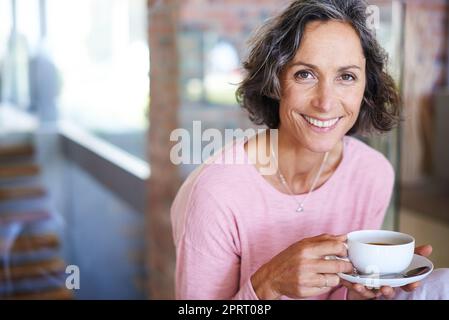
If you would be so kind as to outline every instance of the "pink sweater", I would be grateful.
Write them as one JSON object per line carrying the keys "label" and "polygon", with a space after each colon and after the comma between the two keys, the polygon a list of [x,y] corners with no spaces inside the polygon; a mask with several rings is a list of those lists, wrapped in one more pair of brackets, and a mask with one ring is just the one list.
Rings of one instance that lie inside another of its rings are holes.
{"label": "pink sweater", "polygon": [[[328,181],[312,193],[305,204],[305,212],[299,213],[295,212],[297,205],[292,196],[280,192],[268,183],[252,164],[242,164],[228,165],[217,163],[203,165],[190,175],[179,191],[171,209],[171,215],[177,259],[176,268],[176,299],[258,299],[250,282],[250,276],[260,267],[280,252],[299,240],[324,233],[343,234],[360,229],[379,229],[381,225],[391,197],[394,180],[394,172],[392,166],[383,155],[355,138],[345,136],[342,161]],[[312,298],[314,299],[345,299],[347,290],[343,287],[336,287],[329,293]],[[246,158],[242,139],[223,152],[232,152]],[[306,195],[298,195],[299,202]]]}

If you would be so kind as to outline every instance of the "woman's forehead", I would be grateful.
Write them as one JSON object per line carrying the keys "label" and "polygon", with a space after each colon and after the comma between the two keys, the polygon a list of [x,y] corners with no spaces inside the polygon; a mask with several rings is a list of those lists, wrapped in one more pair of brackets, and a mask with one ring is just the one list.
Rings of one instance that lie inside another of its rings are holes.
{"label": "woman's forehead", "polygon": [[300,61],[306,61],[311,64],[318,65],[322,64],[331,65],[345,65],[364,64],[364,55],[359,36],[352,26],[347,23],[336,21],[314,21],[307,24],[298,50],[295,55],[293,62]]}

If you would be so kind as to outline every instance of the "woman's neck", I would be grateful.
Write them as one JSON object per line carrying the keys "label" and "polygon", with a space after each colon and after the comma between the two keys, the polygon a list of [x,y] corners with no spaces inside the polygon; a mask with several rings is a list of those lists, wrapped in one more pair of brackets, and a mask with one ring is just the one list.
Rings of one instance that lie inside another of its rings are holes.
{"label": "woman's neck", "polygon": [[[321,165],[325,156],[325,153],[314,152],[308,149],[292,136],[283,128],[279,128],[278,133],[278,153],[277,155],[279,168],[293,193],[298,194],[308,192],[319,171]],[[328,157],[324,166],[316,188],[325,182],[335,170],[340,162],[342,156],[343,146],[341,140],[329,153]]]}

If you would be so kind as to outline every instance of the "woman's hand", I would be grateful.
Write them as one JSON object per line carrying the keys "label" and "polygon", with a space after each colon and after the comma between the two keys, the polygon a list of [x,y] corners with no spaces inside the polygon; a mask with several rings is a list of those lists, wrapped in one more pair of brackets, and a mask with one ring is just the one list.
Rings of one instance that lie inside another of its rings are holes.
{"label": "woman's hand", "polygon": [[[355,300],[374,299],[383,296],[387,299],[392,299],[395,295],[395,291],[392,287],[388,286],[383,286],[379,289],[373,289],[371,290],[364,286],[360,284],[354,284],[344,280],[342,280],[342,284],[349,289],[348,296],[348,300]],[[415,253],[422,256],[427,257],[432,253],[432,247],[429,245],[425,245],[415,248]],[[420,286],[421,282],[414,282],[400,288],[407,292],[411,292]]]}
{"label": "woman's hand", "polygon": [[[427,257],[431,255],[433,249],[431,245],[422,245],[424,246],[416,247],[415,250],[415,254]],[[418,282],[411,283],[405,286],[402,286],[401,289],[407,292],[411,292],[418,288],[421,284],[422,283],[418,281]]]}
{"label": "woman's hand", "polygon": [[352,271],[352,264],[346,261],[334,260],[324,260],[323,258],[328,255],[347,256],[347,251],[344,242],[346,239],[346,235],[335,236],[333,235],[324,234],[319,236],[304,239],[292,245],[277,255],[264,265],[251,277],[251,281],[256,294],[260,299],[277,299],[282,295],[296,299],[300,299],[327,293],[334,287],[340,284],[340,277],[335,273]]}
{"label": "woman's hand", "polygon": [[375,299],[383,296],[388,299],[392,299],[394,297],[395,293],[394,289],[389,286],[383,286],[379,289],[370,289],[366,287],[361,284],[356,284],[349,282],[345,280],[341,280],[342,285],[348,288],[348,292],[347,299],[350,300],[362,300]]}

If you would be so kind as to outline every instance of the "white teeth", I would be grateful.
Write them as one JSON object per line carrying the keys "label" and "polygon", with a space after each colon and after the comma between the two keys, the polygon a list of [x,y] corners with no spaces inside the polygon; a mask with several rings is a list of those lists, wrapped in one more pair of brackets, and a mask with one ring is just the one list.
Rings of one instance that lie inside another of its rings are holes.
{"label": "white teeth", "polygon": [[304,116],[304,117],[309,123],[313,125],[321,128],[325,128],[333,126],[339,119],[339,117],[329,120],[325,121],[321,121],[317,119],[309,117],[305,115]]}

